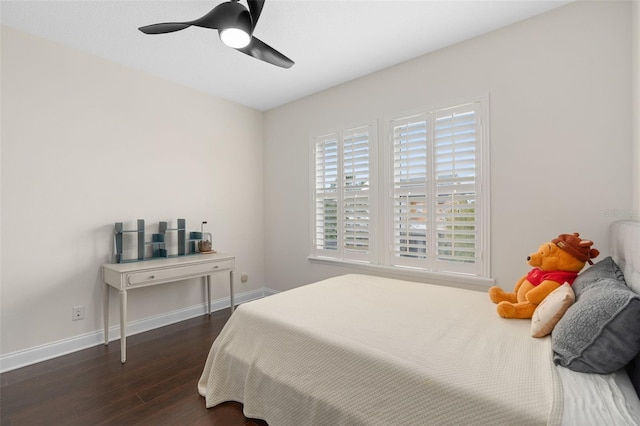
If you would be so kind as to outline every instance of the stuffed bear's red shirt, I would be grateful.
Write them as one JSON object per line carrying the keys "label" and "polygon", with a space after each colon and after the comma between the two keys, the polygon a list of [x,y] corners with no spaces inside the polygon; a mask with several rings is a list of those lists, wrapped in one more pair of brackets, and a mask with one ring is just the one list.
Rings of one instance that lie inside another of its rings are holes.
{"label": "stuffed bear's red shirt", "polygon": [[571,286],[578,275],[578,272],[562,271],[545,271],[538,268],[533,268],[527,275],[527,279],[532,285],[537,286],[542,282],[546,280],[551,280],[561,283],[568,282]]}

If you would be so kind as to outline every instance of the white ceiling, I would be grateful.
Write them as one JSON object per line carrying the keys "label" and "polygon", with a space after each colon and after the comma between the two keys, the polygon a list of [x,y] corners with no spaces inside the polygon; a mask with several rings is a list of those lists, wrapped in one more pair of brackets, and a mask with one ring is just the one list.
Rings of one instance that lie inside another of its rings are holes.
{"label": "white ceiling", "polygon": [[94,54],[133,68],[263,111],[444,47],[550,10],[573,1],[513,0],[486,1],[379,0],[267,0],[254,35],[297,62],[291,69],[284,69],[259,61],[225,46],[219,41],[217,31],[193,27],[174,33],[159,35],[145,35],[136,29],[141,26],[159,22],[192,20],[205,14],[222,1],[150,0],[84,0],[66,1],[1,0],[0,7],[2,24]]}

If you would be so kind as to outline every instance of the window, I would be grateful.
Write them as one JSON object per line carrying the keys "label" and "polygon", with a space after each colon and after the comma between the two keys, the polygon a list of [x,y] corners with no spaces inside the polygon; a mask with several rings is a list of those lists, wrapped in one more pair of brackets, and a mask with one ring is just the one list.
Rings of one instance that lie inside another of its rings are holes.
{"label": "window", "polygon": [[485,226],[483,212],[487,208],[486,198],[481,193],[483,174],[481,162],[483,141],[482,122],[482,102],[477,101],[453,107],[427,111],[412,115],[389,119],[387,123],[389,139],[389,160],[392,164],[389,181],[391,197],[390,204],[390,246],[389,265],[417,267],[436,271],[468,273],[485,276],[486,272],[484,257]]}
{"label": "window", "polygon": [[[484,122],[488,120],[487,97],[460,104],[439,108],[431,108],[385,119],[380,173],[375,173],[379,166],[373,155],[375,151],[375,125],[370,125],[333,132],[314,138],[314,228],[312,256],[348,261],[361,261],[383,266],[436,272],[469,274],[484,277],[489,277],[488,239],[489,207],[488,142]],[[377,220],[375,199],[382,201],[381,220]]]}
{"label": "window", "polygon": [[314,138],[313,152],[315,173],[314,182],[314,209],[313,251],[315,255],[355,261],[373,261],[372,211],[374,207],[371,186],[372,179],[371,166],[374,162],[375,126],[371,124],[334,132]]}

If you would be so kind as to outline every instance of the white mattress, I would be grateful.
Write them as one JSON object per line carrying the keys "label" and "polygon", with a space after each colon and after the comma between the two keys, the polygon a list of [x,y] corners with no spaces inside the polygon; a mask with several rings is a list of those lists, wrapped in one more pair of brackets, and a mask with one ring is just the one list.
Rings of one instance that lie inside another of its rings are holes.
{"label": "white mattress", "polygon": [[563,388],[564,406],[562,420],[562,426],[599,426],[604,425],[627,426],[635,426],[640,425],[640,401],[625,371],[621,370],[612,374],[595,374],[575,372],[560,366],[557,367]]}
{"label": "white mattress", "polygon": [[498,316],[486,293],[359,275],[348,275],[301,287],[239,306],[213,345],[197,388],[209,407],[231,399],[243,403],[246,416],[265,419],[271,425],[314,425],[491,424],[526,425],[559,424],[562,416],[562,388],[552,357],[550,338],[536,339],[530,337],[528,321],[506,320]]}

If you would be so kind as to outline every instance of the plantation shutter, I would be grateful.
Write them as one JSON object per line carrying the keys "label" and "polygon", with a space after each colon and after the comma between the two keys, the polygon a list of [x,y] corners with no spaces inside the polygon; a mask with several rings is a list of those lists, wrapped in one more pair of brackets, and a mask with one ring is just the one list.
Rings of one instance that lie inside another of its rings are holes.
{"label": "plantation shutter", "polygon": [[315,225],[313,239],[313,249],[316,255],[339,259],[359,261],[371,261],[373,255],[372,244],[372,221],[373,201],[371,191],[371,177],[372,147],[375,128],[373,124],[344,130],[315,138],[314,147],[315,168],[314,213]]}
{"label": "plantation shutter", "polygon": [[398,266],[407,266],[439,271],[481,274],[483,265],[479,262],[482,252],[479,200],[481,130],[480,125],[481,106],[479,101],[458,106],[390,120],[388,128],[392,150],[391,214],[392,220],[390,227],[390,264]]}
{"label": "plantation shutter", "polygon": [[334,133],[317,138],[315,144],[315,206],[314,217],[315,221],[314,248],[317,253],[327,252],[337,252],[338,246],[338,203],[339,155],[338,134]]}
{"label": "plantation shutter", "polygon": [[435,112],[435,171],[435,209],[437,261],[458,264],[448,268],[462,271],[474,269],[465,266],[475,264],[480,255],[477,217],[478,209],[477,201],[478,189],[478,143],[479,131],[477,106],[475,103]]}
{"label": "plantation shutter", "polygon": [[370,191],[370,140],[368,127],[345,131],[343,135],[343,172],[342,176],[343,186],[343,247],[347,253],[346,257],[361,258],[370,252],[370,218],[371,214]]}
{"label": "plantation shutter", "polygon": [[378,163],[377,129],[379,125],[374,121],[362,125],[333,130],[312,138],[310,154],[310,259],[325,262],[358,262],[374,264],[393,273],[403,268],[403,273],[438,277],[447,274],[460,274],[490,277],[489,228],[489,194],[488,97],[484,96],[445,107],[420,109],[386,118],[384,124],[386,136],[379,146],[382,157]]}
{"label": "plantation shutter", "polygon": [[426,114],[392,121],[393,171],[392,203],[393,207],[392,220],[393,224],[392,259],[393,264],[409,266],[422,263],[427,257],[428,251],[428,230],[429,220],[428,197],[429,175],[428,130]]}

